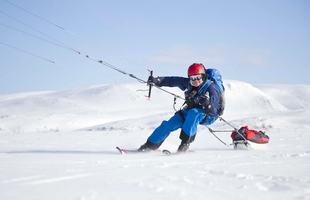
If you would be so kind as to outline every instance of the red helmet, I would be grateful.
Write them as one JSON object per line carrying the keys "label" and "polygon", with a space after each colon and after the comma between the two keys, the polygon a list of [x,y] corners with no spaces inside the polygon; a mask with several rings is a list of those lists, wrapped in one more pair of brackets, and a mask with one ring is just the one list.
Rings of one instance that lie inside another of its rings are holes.
{"label": "red helmet", "polygon": [[205,73],[205,68],[203,64],[199,63],[193,63],[193,64],[189,66],[188,71],[188,77],[191,76],[201,74],[205,74],[206,72]]}

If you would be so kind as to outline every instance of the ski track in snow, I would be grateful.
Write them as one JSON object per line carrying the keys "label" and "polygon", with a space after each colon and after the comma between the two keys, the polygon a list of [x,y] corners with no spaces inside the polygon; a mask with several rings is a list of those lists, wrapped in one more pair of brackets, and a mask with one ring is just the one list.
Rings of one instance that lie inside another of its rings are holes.
{"label": "ski track in snow", "polygon": [[[308,98],[295,100],[299,105],[290,105],[287,99],[295,91],[293,87],[273,86],[264,86],[256,87],[236,81],[227,82],[227,110],[224,117],[239,127],[247,123],[252,128],[265,130],[272,140],[260,150],[235,150],[225,147],[210,134],[205,127],[200,127],[196,140],[191,146],[192,152],[185,154],[166,156],[158,152],[139,154],[120,155],[114,147],[138,148],[161,122],[171,116],[171,98],[155,90],[153,94],[154,98],[151,102],[145,102],[141,95],[134,92],[139,86],[134,85],[96,86],[85,89],[71,91],[27,93],[0,97],[0,199],[20,200],[25,199],[72,199],[76,200],[127,199],[160,199],[164,200],[179,199],[210,199],[215,200],[238,199],[242,200],[253,199],[310,200],[310,194],[310,125],[309,114],[310,86],[295,86],[298,96]],[[179,143],[178,132],[174,132],[160,148],[174,151]],[[217,122],[211,127],[217,129],[229,129],[223,123]],[[219,137],[225,141],[230,141],[230,135],[219,133]],[[238,102],[241,98],[245,111],[239,111]],[[125,91],[121,94],[114,94],[120,89]],[[119,106],[113,109],[114,103]],[[127,98],[128,102],[120,101]],[[284,88],[289,88],[286,94]],[[250,99],[243,99],[247,95]]]}

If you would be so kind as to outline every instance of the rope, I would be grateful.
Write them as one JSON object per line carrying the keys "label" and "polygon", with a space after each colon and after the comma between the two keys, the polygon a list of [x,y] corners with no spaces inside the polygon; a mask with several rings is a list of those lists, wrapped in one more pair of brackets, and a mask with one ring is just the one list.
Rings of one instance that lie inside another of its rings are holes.
{"label": "rope", "polygon": [[[74,52],[78,52],[78,51],[72,48],[66,47],[68,46],[64,43],[58,40],[47,34],[36,28],[31,25],[24,22],[20,19],[15,17],[8,14],[2,10],[0,10],[0,13],[10,19],[21,24],[26,27],[38,33],[42,36],[51,40],[61,46],[71,50],[74,50]],[[31,37],[35,37],[35,38],[40,40],[42,39],[46,40],[45,39],[38,36],[32,34],[19,29],[8,25],[2,24],[1,25],[7,28],[15,31],[20,32],[27,35],[31,35]],[[54,43],[53,44],[54,46]]]}
{"label": "rope", "polygon": [[5,46],[20,52],[27,54],[40,59],[45,61],[51,63],[55,64],[55,61],[52,60],[36,54],[30,52],[20,48],[14,46],[6,43],[0,42],[1,45]]}
{"label": "rope", "polygon": [[[0,22],[0,26],[2,26],[6,28],[23,34],[34,38],[39,40],[53,45],[62,48],[69,50],[79,55],[83,55],[88,59],[92,61],[100,64],[111,69],[135,79],[141,83],[146,83],[148,82],[140,78],[133,74],[126,72],[115,66],[105,61],[93,58],[87,54],[82,54],[82,52],[76,49],[66,45],[66,44],[51,37],[43,32],[38,30],[32,26],[26,23],[25,23],[21,20],[11,16],[1,10],[0,9],[0,13],[28,27],[44,36],[49,38],[49,39],[30,33],[12,26],[1,23]],[[65,29],[62,27],[46,19],[39,15],[35,14],[20,6],[15,4],[10,1],[6,0],[3,0],[11,5],[18,8],[29,14],[42,20],[59,28],[64,31]],[[15,49],[36,57],[40,58],[52,63],[56,63],[55,62],[49,59],[34,54],[10,45],[4,44],[3,42],[3,45],[8,46]],[[156,88],[173,96],[180,99],[185,100],[184,98],[171,92],[153,84],[152,86],[156,87]]]}
{"label": "rope", "polygon": [[28,10],[8,0],[3,0],[6,2],[14,7],[15,7],[29,14],[29,15],[33,15],[32,16],[37,18],[55,27],[56,27],[61,30],[65,31],[65,28],[45,18]]}
{"label": "rope", "polygon": [[72,51],[78,54],[81,54],[81,52],[77,50],[59,43],[36,35],[31,33],[29,33],[25,31],[12,26],[1,23],[0,22],[0,26],[2,26],[8,29],[24,34],[39,40],[53,45],[59,47]]}

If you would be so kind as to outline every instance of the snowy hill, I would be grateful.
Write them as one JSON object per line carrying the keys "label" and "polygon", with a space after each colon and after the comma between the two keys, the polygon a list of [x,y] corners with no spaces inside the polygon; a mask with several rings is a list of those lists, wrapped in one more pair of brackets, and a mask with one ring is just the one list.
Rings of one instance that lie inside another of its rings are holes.
{"label": "snowy hill", "polygon": [[[155,89],[154,88],[151,101],[146,100],[145,96],[148,91],[138,91],[148,88],[140,84],[132,85],[111,85],[95,86],[83,89],[57,92],[45,92],[14,94],[0,97],[0,115],[2,119],[1,129],[9,131],[52,131],[80,129],[108,122],[147,116],[156,114],[169,113],[173,112],[173,97]],[[288,109],[273,98],[272,95],[268,95],[252,85],[243,82],[233,81],[229,81],[226,85],[226,106],[225,114],[228,116],[254,116],[261,113],[266,113],[286,111]],[[174,88],[170,90],[180,95],[184,94],[179,90]],[[178,106],[180,107],[183,102],[179,99]]]}
{"label": "snowy hill", "polygon": [[261,85],[257,87],[268,95],[272,95],[273,97],[274,98],[281,102],[281,104],[285,106],[290,109],[296,110],[297,109],[301,109],[301,110],[310,108],[310,100],[309,102],[310,96],[310,86],[308,85]]}
{"label": "snowy hill", "polygon": [[[0,96],[0,199],[116,199],[160,199],[167,200],[172,198],[181,199],[271,199],[310,199],[310,133],[310,85],[262,85],[256,86],[238,81],[226,81],[226,108],[224,118],[239,127],[246,124],[253,128],[264,130],[270,136],[271,140],[264,150],[237,151],[225,146],[212,136],[205,127],[201,126],[195,142],[191,145],[192,153],[172,156],[164,156],[157,152],[145,154],[119,155],[115,149],[117,145],[130,148],[136,148],[144,142],[155,127],[173,114],[173,97],[153,88],[151,101],[145,98],[147,86],[139,84],[102,85],[86,88],[64,91],[47,91],[13,94]],[[178,131],[171,134],[161,148],[175,150],[179,142]],[[218,133],[219,137],[226,142],[230,143],[230,133]],[[217,121],[212,127],[216,129],[228,129],[223,122]],[[167,89],[182,96],[182,91],[175,88]],[[183,102],[178,100],[177,107],[181,106]]]}

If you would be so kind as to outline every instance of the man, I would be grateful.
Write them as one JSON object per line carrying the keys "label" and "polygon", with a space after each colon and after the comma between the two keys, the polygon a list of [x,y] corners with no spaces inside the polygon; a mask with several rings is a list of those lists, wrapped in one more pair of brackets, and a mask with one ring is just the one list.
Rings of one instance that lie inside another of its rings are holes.
{"label": "man", "polygon": [[163,121],[160,126],[156,128],[146,141],[137,151],[149,151],[158,149],[171,132],[181,128],[180,139],[181,139],[181,143],[178,148],[178,152],[185,152],[189,147],[190,143],[194,141],[197,131],[197,126],[200,124],[210,125],[220,116],[223,110],[223,100],[222,93],[224,89],[222,85],[220,86],[213,81],[209,80],[206,72],[207,72],[203,64],[195,63],[188,67],[188,77],[154,77],[150,76],[148,80],[148,84],[153,84],[160,87],[164,86],[173,87],[178,87],[185,92],[185,107],[181,110],[177,112],[167,121]]}

